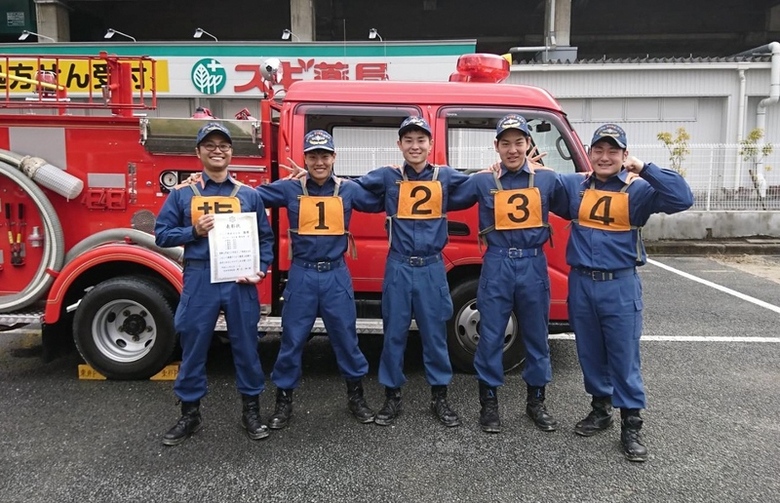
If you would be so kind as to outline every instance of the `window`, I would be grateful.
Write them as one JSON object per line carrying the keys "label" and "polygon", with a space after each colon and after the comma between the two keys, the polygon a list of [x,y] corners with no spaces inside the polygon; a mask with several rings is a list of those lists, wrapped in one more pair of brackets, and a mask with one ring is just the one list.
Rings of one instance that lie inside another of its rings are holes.
{"label": "window", "polygon": [[517,113],[526,119],[531,130],[533,143],[537,146],[539,152],[548,153],[540,162],[560,173],[570,173],[577,170],[568,146],[574,141],[568,125],[561,116],[539,110],[515,109],[487,110],[483,109],[445,108],[439,114],[446,118],[447,136],[447,154],[448,164],[455,168],[467,171],[476,171],[487,168],[500,160],[494,146],[497,121],[508,113]]}
{"label": "window", "polygon": [[335,171],[339,176],[348,177],[360,176],[375,168],[393,164],[400,164],[402,160],[397,144],[398,136],[397,131],[402,121],[407,117],[421,115],[421,111],[415,107],[338,106],[316,105],[303,105],[297,109],[296,113],[305,115],[305,130],[322,129],[327,131],[333,136],[337,154]]}

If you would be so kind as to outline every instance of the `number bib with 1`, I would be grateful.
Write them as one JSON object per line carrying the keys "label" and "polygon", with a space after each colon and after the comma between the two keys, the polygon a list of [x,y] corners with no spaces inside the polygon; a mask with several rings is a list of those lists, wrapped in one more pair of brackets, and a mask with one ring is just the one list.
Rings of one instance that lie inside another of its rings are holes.
{"label": "number bib with 1", "polygon": [[344,212],[342,198],[337,196],[327,196],[323,197],[303,195],[305,196],[299,196],[299,216],[297,233],[301,235],[341,235],[345,234]]}

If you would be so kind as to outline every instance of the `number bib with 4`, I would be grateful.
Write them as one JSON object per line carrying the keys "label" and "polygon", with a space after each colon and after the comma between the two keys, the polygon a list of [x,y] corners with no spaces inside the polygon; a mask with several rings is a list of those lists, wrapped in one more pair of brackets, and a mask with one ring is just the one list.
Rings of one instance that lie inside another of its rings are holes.
{"label": "number bib with 4", "polygon": [[507,190],[499,190],[494,193],[494,214],[496,230],[509,230],[544,227],[542,216],[542,204],[539,190],[535,187],[521,189]]}
{"label": "number bib with 4", "polygon": [[193,196],[191,200],[191,204],[190,208],[192,225],[196,224],[198,220],[202,215],[209,214],[241,213],[241,208],[240,201],[237,197],[221,196]]}
{"label": "number bib with 4", "polygon": [[327,196],[323,197],[311,196],[299,196],[299,209],[298,234],[303,235],[341,235],[345,234],[343,201],[341,197],[335,196]]}
{"label": "number bib with 4", "polygon": [[627,231],[631,230],[629,215],[629,203],[628,192],[617,192],[589,189],[584,191],[583,197],[579,209],[579,224],[586,227],[608,231]]}
{"label": "number bib with 4", "polygon": [[434,219],[442,217],[442,189],[440,181],[401,181],[399,189],[399,196],[397,218],[402,219]]}

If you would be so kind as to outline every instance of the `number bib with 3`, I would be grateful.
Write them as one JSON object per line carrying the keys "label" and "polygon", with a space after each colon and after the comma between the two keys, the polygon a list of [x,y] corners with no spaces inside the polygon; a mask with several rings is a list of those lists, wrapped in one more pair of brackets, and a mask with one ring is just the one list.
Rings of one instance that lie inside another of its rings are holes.
{"label": "number bib with 3", "polygon": [[579,209],[579,224],[586,227],[608,231],[627,231],[631,230],[629,215],[629,204],[628,193],[622,192],[614,192],[589,189],[584,191],[583,197]]}
{"label": "number bib with 3", "polygon": [[506,190],[499,190],[494,193],[494,214],[496,230],[507,230],[533,228],[543,227],[541,195],[537,187],[520,189]]}
{"label": "number bib with 3", "polygon": [[299,196],[299,209],[298,234],[303,235],[341,235],[345,234],[343,202],[342,198],[337,196],[328,196],[324,197],[310,196]]}
{"label": "number bib with 3", "polygon": [[440,181],[401,181],[399,189],[399,196],[397,218],[402,219],[434,219],[442,217],[442,189]]}
{"label": "number bib with 3", "polygon": [[237,197],[221,196],[196,196],[192,196],[190,209],[192,225],[195,225],[200,217],[205,214],[241,213],[241,208],[240,201]]}

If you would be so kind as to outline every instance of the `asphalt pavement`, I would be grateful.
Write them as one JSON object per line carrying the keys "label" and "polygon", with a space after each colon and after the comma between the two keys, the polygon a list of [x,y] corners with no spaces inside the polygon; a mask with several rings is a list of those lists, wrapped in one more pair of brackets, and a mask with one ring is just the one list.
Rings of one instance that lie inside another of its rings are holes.
{"label": "asphalt pavement", "polygon": [[[161,436],[178,418],[170,381],[78,381],[78,356],[73,353],[48,363],[40,361],[40,338],[22,333],[0,334],[0,502],[174,502],[178,501],[371,502],[708,502],[779,501],[780,397],[778,393],[780,350],[776,312],[649,264],[641,269],[645,295],[643,368],[649,404],[644,432],[651,458],[644,464],[627,462],[620,453],[618,425],[589,439],[576,436],[571,428],[589,409],[573,341],[558,337],[550,341],[554,378],[548,389],[548,406],[561,425],[556,433],[539,432],[524,414],[525,388],[520,370],[509,373],[499,395],[504,432],[494,436],[479,430],[477,386],[473,375],[457,373],[450,387],[450,401],[465,423],[457,429],[438,424],[429,411],[429,387],[425,384],[419,336],[410,337],[406,358],[405,411],[393,427],[359,424],[347,414],[345,390],[326,337],[314,337],[304,352],[304,379],[295,394],[294,417],[288,429],[273,432],[267,440],[251,442],[240,427],[240,402],[234,386],[231,354],[227,346],[215,344],[208,363],[210,390],[203,402],[204,429],[179,447],[162,447]],[[699,256],[653,256],[655,260],[776,306],[780,305],[778,284]],[[366,335],[359,340],[371,367],[365,384],[369,403],[378,409],[384,397],[376,376],[382,338]],[[258,345],[265,370],[271,369],[278,347],[278,338],[268,337]],[[265,418],[273,409],[273,384],[260,399]]]}

